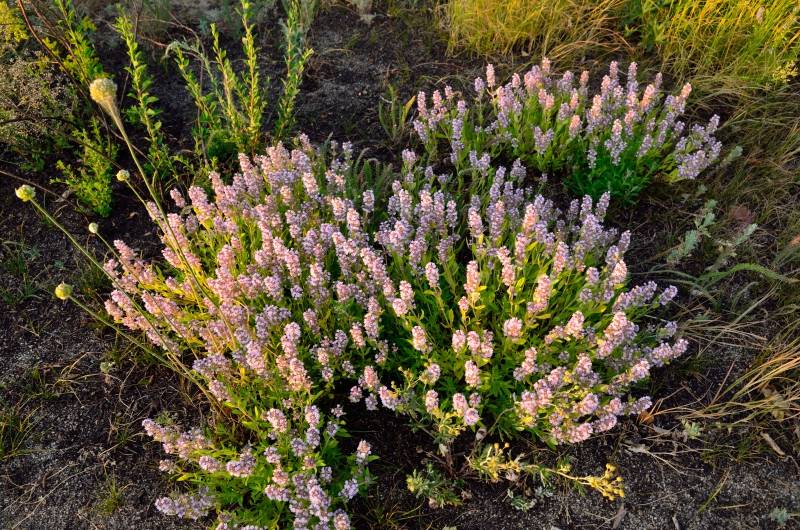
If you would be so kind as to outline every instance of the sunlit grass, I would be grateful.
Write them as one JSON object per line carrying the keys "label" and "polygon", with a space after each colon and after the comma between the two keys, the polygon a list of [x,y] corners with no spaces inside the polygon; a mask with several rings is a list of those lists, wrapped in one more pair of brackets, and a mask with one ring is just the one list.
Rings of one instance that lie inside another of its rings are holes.
{"label": "sunlit grass", "polygon": [[796,62],[800,53],[800,4],[793,0],[775,0],[768,2],[757,0],[674,0],[667,3],[641,0],[641,21],[634,21],[633,25],[640,24],[644,44],[655,48],[666,69],[681,79],[709,77],[722,84],[766,86],[782,83],[797,73]]}
{"label": "sunlit grass", "polygon": [[463,47],[483,54],[498,52],[507,53],[514,49],[521,49],[537,56],[546,55],[554,61],[576,56],[590,49],[594,53],[616,49],[626,46],[625,41],[616,29],[618,17],[627,0],[601,0],[594,2],[583,0],[451,0],[442,5],[442,13],[449,32],[449,46],[451,50]]}

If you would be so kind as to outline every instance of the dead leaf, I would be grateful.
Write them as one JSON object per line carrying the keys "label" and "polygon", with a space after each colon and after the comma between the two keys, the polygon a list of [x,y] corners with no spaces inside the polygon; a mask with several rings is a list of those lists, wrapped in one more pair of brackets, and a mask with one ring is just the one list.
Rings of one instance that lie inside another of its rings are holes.
{"label": "dead leaf", "polygon": [[786,454],[777,444],[768,433],[762,431],[761,436],[767,443],[778,455],[782,457],[786,456]]}
{"label": "dead leaf", "polygon": [[740,225],[745,226],[749,225],[753,223],[755,219],[755,214],[747,206],[739,204],[732,207],[729,212],[729,217]]}
{"label": "dead leaf", "polygon": [[620,525],[622,521],[627,513],[627,511],[624,504],[622,504],[619,509],[614,518],[612,522],[611,530],[616,530]]}

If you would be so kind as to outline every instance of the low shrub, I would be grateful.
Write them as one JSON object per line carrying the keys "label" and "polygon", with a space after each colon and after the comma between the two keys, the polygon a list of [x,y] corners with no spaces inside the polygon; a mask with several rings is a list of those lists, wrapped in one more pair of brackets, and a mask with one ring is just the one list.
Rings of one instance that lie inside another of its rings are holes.
{"label": "low shrub", "polygon": [[479,439],[493,435],[511,437],[523,430],[551,445],[580,442],[614,427],[620,415],[640,413],[650,407],[649,397],[633,398],[629,390],[648,377],[651,370],[684,353],[687,341],[670,342],[677,325],[654,317],[676,294],[673,286],[658,294],[655,282],[627,289],[627,268],[623,258],[631,237],[603,227],[602,222],[610,197],[605,193],[595,205],[588,196],[572,203],[564,215],[549,201],[519,186],[526,172],[518,163],[509,173],[503,168],[475,167],[473,178],[489,182],[488,193],[470,197],[463,209],[448,191],[448,182],[414,164],[414,157],[406,152],[406,179],[395,182],[386,220],[375,237],[387,254],[389,275],[397,282],[396,294],[389,293],[386,332],[398,350],[389,356],[386,373],[402,373],[402,380],[389,387],[379,386],[365,373],[351,397],[357,401],[366,390],[374,402],[376,392],[385,406],[404,413],[446,446],[467,428],[480,433]]}
{"label": "low shrub", "polygon": [[267,528],[350,528],[344,506],[369,479],[370,445],[363,441],[347,456],[339,441],[347,435],[334,392],[336,381],[353,376],[365,362],[381,362],[389,347],[379,339],[379,262],[364,231],[373,205],[371,191],[349,198],[345,184],[353,172],[349,148],[329,164],[305,141],[291,152],[279,145],[253,160],[241,155],[241,171],[228,186],[212,173],[213,201],[200,187],[189,188],[188,198],[174,189],[171,194],[179,213],[164,214],[151,202],[148,210],[161,231],[163,264],[145,263],[122,241],[114,241],[116,257],[104,265],[115,287],[105,306],[114,321],[144,334],[167,356],[172,367],[192,362],[190,373],[218,412],[215,425],[186,431],[169,422],[146,420],[143,427],[173,457],[160,465],[178,480],[195,486],[195,492],[182,492],[157,500],[157,508],[166,514],[196,519],[213,509],[219,511],[220,529],[251,525]]}
{"label": "low shrub", "polygon": [[720,119],[715,115],[704,128],[696,124],[689,131],[681,119],[692,87],[688,83],[675,95],[663,95],[661,75],[642,90],[637,79],[637,63],[630,63],[626,82],[620,81],[618,64],[613,61],[596,94],[590,96],[588,71],[577,77],[569,70],[559,77],[552,74],[550,61],[545,59],[523,75],[514,74],[508,84],[498,85],[492,65],[487,66],[486,78],[475,78],[473,97],[462,96],[446,86],[444,96],[436,90],[429,99],[424,92],[417,96],[417,116],[413,124],[429,158],[434,161],[445,157],[459,171],[479,162],[484,154],[508,163],[518,158],[531,169],[560,176],[576,195],[588,194],[596,199],[606,192],[624,201],[631,201],[655,178],[670,182],[695,178],[718,159],[722,145],[713,137]]}
{"label": "low shrub", "polygon": [[61,161],[56,162],[57,169],[62,172],[62,177],[51,181],[64,183],[75,195],[80,205],[101,216],[107,216],[111,213],[112,199],[112,186],[114,171],[114,163],[118,150],[118,146],[102,133],[99,120],[92,118],[89,122],[87,129],[75,129],[72,133],[72,140],[81,154],[76,168]]}
{"label": "low shrub", "polygon": [[0,2],[0,65],[5,75],[0,76],[0,150],[22,160],[21,164],[25,169],[42,170],[46,159],[65,144],[71,128],[69,123],[77,109],[77,99],[64,78],[41,51],[36,49],[17,9],[4,2]]}

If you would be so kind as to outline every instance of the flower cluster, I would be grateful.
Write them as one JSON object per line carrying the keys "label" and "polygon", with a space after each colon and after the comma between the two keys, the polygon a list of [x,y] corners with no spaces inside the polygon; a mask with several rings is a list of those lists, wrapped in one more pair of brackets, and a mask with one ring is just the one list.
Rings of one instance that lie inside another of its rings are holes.
{"label": "flower cluster", "polygon": [[[338,379],[356,375],[357,366],[382,363],[389,346],[379,338],[382,286],[373,279],[387,276],[365,233],[372,206],[371,194],[350,198],[344,184],[352,168],[349,145],[330,163],[302,137],[298,148],[290,151],[279,145],[253,160],[240,156],[241,172],[228,184],[212,173],[213,201],[199,186],[188,189],[188,197],[174,189],[171,194],[178,213],[165,213],[152,203],[148,211],[160,230],[164,264],[144,262],[125,242],[113,242],[118,254],[104,266],[116,286],[106,303],[107,312],[118,322],[145,335],[177,363],[191,364],[190,375],[200,383],[215,407],[233,412],[237,426],[228,436],[217,428],[214,435],[145,420],[144,428],[174,459],[161,467],[204,488],[199,495],[182,494],[157,501],[157,508],[167,514],[196,518],[215,506],[221,514],[220,528],[260,527],[333,528],[340,530],[351,527],[343,507],[368,479],[369,446],[363,441],[347,459],[342,456],[337,438],[343,434],[343,409],[329,398]],[[249,499],[246,507],[235,507],[241,498]]]}
{"label": "flower cluster", "polygon": [[652,368],[663,365],[686,351],[686,340],[668,341],[676,331],[673,323],[642,327],[640,321],[677,295],[674,286],[658,293],[654,282],[626,289],[627,268],[623,257],[630,241],[630,233],[605,228],[602,223],[610,197],[605,193],[596,204],[589,197],[571,202],[568,211],[560,212],[552,202],[520,188],[511,173],[501,167],[487,171],[488,194],[469,198],[462,218],[439,179],[425,177],[421,169],[408,170],[417,177],[396,183],[389,204],[390,219],[384,222],[376,238],[385,247],[391,277],[400,284],[388,314],[400,336],[394,341],[399,349],[388,364],[405,378],[380,394],[391,394],[391,407],[431,423],[440,442],[448,441],[469,427],[510,434],[523,429],[550,443],[576,443],[614,427],[620,415],[641,413],[651,405],[649,397],[632,398],[629,393],[630,386],[647,378]]}
{"label": "flower cluster", "polygon": [[663,95],[661,74],[642,89],[638,81],[636,62],[629,65],[625,81],[621,79],[618,63],[612,62],[596,93],[590,94],[588,71],[583,71],[578,77],[569,70],[560,76],[554,75],[547,58],[522,75],[515,73],[506,85],[498,85],[493,67],[487,66],[485,79],[476,78],[472,97],[465,97],[446,86],[443,96],[437,89],[430,99],[422,92],[417,97],[417,116],[413,125],[429,156],[435,160],[441,151],[449,152],[449,160],[458,170],[474,166],[479,154],[488,153],[493,158],[521,159],[529,168],[563,177],[573,192],[598,198],[606,191],[623,200],[631,200],[655,177],[669,182],[695,178],[719,158],[721,145],[713,136],[720,119],[715,115],[704,128],[696,124],[689,130],[681,119],[692,87],[688,83],[676,94]]}
{"label": "flower cluster", "polygon": [[214,408],[233,418],[231,428],[183,430],[168,421],[144,420],[144,429],[172,458],[161,463],[161,469],[200,488],[158,500],[159,511],[196,519],[216,509],[219,530],[286,527],[342,530],[351,526],[344,507],[367,481],[371,447],[363,440],[345,458],[337,440],[344,432],[343,408],[334,398],[336,389],[350,388],[348,400],[407,414],[446,444],[468,428],[483,431],[483,436],[527,431],[549,443],[576,443],[614,427],[620,415],[639,413],[651,405],[648,397],[631,398],[629,388],[687,349],[685,340],[669,341],[677,330],[673,321],[640,327],[641,320],[677,295],[673,287],[658,293],[654,282],[627,289],[624,256],[631,236],[602,226],[610,195],[574,201],[565,213],[523,185],[527,170],[519,159],[509,169],[493,165],[489,154],[469,156],[471,166],[482,175],[479,191],[468,197],[457,193],[455,178],[423,168],[413,151],[403,153],[403,174],[393,184],[384,208],[370,190],[354,192],[348,185],[357,171],[346,143],[339,156],[328,156],[301,137],[294,151],[277,145],[255,160],[240,156],[241,172],[228,184],[212,173],[213,200],[199,187],[169,193],[178,212],[168,213],[152,202],[147,208],[161,235],[163,263],[146,262],[122,241],[114,241],[115,255],[104,267],[115,287],[105,306],[115,321],[144,335],[204,390]]}

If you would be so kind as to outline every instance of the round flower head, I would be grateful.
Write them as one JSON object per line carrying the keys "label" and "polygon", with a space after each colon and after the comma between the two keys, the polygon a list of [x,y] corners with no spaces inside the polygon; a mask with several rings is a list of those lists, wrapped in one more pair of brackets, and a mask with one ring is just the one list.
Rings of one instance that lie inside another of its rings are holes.
{"label": "round flower head", "polygon": [[122,169],[117,172],[116,177],[118,181],[123,182],[127,181],[130,177],[130,173],[126,170]]}
{"label": "round flower head", "polygon": [[35,197],[35,191],[33,187],[29,185],[23,185],[15,189],[15,193],[18,198],[24,202],[27,202],[31,200]]}
{"label": "round flower head", "polygon": [[90,86],[90,96],[113,120],[118,129],[125,135],[123,122],[117,105],[116,96],[117,86],[111,79],[105,78],[98,78],[93,81]]}
{"label": "round flower head", "polygon": [[97,223],[93,222],[88,225],[88,231],[92,234],[97,234],[99,230],[99,227]]}
{"label": "round flower head", "polygon": [[71,296],[73,289],[71,285],[62,282],[54,289],[55,296],[61,300],[68,300]]}
{"label": "round flower head", "polygon": [[111,115],[110,109],[116,106],[116,100],[117,86],[111,79],[105,78],[97,78],[91,83],[89,88],[90,92],[90,97]]}

